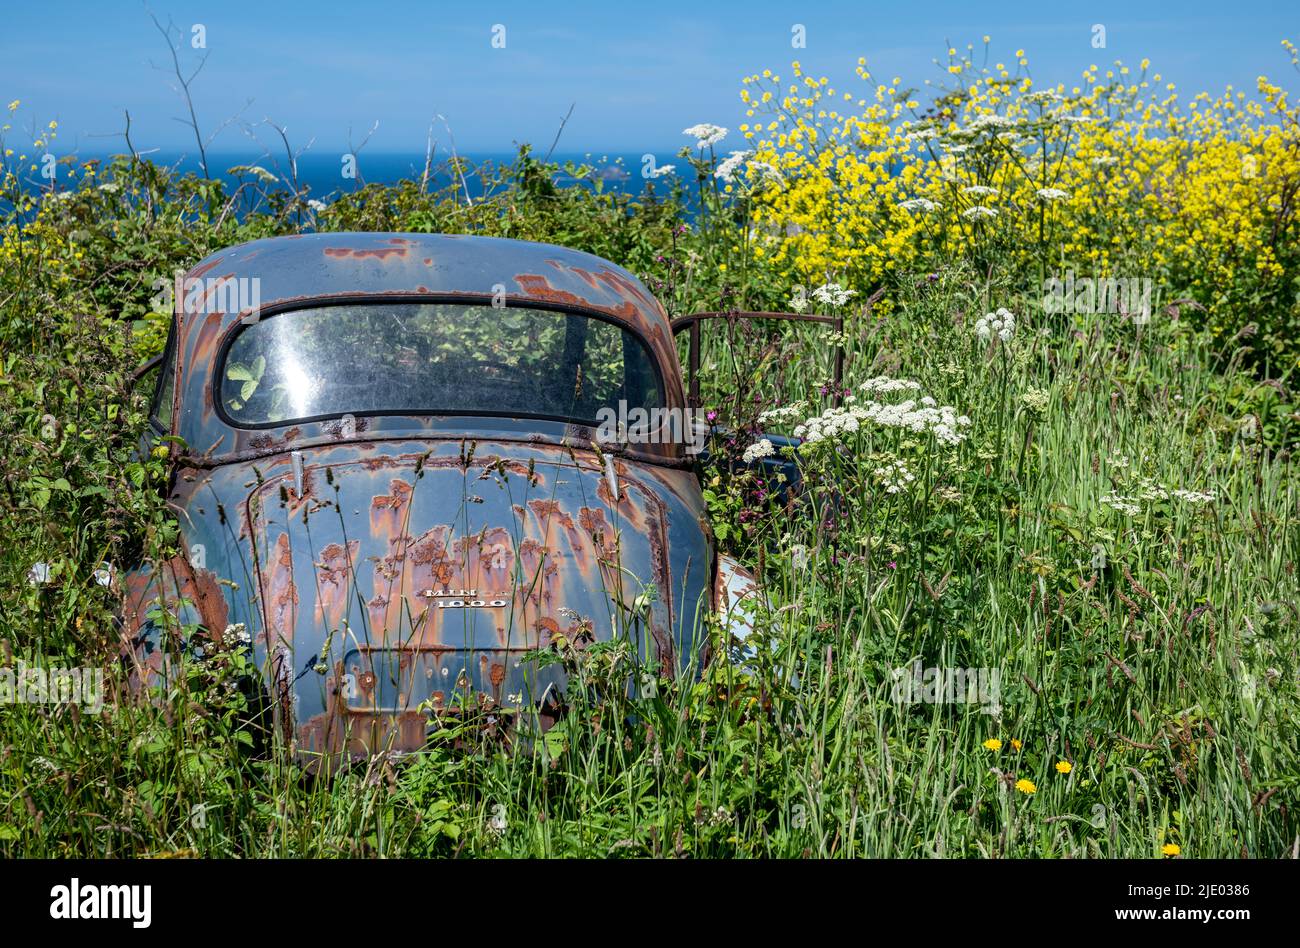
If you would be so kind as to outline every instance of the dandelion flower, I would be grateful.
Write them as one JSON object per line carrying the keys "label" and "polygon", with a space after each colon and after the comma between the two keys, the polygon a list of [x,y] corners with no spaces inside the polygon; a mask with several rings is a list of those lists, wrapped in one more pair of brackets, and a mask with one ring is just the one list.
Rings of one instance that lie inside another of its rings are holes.
{"label": "dandelion flower", "polygon": [[1055,768],[1058,773],[1067,774],[1071,772],[1072,768],[1072,764],[1067,761],[1060,761],[1056,763]]}
{"label": "dandelion flower", "polygon": [[1022,746],[1022,742],[1018,739],[1012,739],[1010,743],[1013,749],[1017,752],[1021,750]]}
{"label": "dandelion flower", "polygon": [[1179,845],[1175,843],[1168,843],[1162,846],[1161,851],[1165,856],[1176,856],[1181,853],[1181,849]]}
{"label": "dandelion flower", "polygon": [[1022,778],[1016,782],[1015,789],[1028,795],[1034,794],[1037,789],[1035,784],[1029,780]]}
{"label": "dandelion flower", "polygon": [[997,751],[1001,749],[1002,743],[999,739],[991,738],[983,742],[983,746],[990,751]]}

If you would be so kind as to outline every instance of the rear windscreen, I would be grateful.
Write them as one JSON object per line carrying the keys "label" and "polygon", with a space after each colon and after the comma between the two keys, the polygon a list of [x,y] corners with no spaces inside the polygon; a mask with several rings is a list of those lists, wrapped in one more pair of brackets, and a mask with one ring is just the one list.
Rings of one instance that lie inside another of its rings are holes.
{"label": "rear windscreen", "polygon": [[657,408],[663,406],[663,394],[653,359],[638,338],[615,324],[587,316],[531,308],[445,303],[360,303],[288,311],[249,325],[234,338],[221,365],[219,400],[233,423],[252,427],[346,414],[383,413],[438,414],[483,414],[547,417],[594,425],[600,408]]}

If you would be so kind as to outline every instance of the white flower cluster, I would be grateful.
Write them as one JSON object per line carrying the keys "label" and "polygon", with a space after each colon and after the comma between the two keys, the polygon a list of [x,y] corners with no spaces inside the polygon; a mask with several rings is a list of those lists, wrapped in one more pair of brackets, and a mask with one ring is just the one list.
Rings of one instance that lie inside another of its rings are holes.
{"label": "white flower cluster", "polygon": [[756,160],[750,157],[752,152],[745,150],[732,150],[728,157],[722,160],[715,171],[715,177],[728,184],[733,184],[743,171],[750,177],[750,186],[755,188],[769,184],[784,185],[784,179],[776,167],[768,162]]}
{"label": "white flower cluster", "polygon": [[866,380],[858,386],[858,390],[872,394],[887,394],[904,391],[917,391],[920,387],[918,382],[908,379],[894,379],[887,376],[876,376]]}
{"label": "white flower cluster", "polygon": [[658,178],[675,172],[675,165],[671,164],[657,165],[650,173],[652,178]]}
{"label": "white flower cluster", "polygon": [[750,152],[746,150],[733,150],[728,157],[720,162],[715,172],[715,176],[726,183],[731,183],[734,179]]}
{"label": "white flower cluster", "polygon": [[1137,489],[1129,494],[1120,494],[1114,491],[1107,492],[1099,499],[1102,504],[1130,516],[1136,516],[1141,513],[1143,502],[1167,500],[1176,500],[1195,506],[1211,503],[1217,498],[1213,491],[1197,491],[1185,489],[1171,489],[1149,478],[1142,477],[1138,480]]}
{"label": "white flower cluster", "polygon": [[972,132],[978,132],[987,129],[1001,129],[1010,128],[1016,125],[1015,121],[1004,116],[993,113],[985,113],[977,116],[967,123],[965,131]]}
{"label": "white flower cluster", "polygon": [[1108,492],[1099,499],[1102,504],[1130,516],[1137,516],[1141,511],[1141,507],[1134,499],[1112,492]]}
{"label": "white flower cluster", "polygon": [[902,492],[915,480],[915,476],[908,468],[903,460],[895,460],[874,469],[873,473],[877,480],[888,494],[894,494]]}
{"label": "white flower cluster", "polygon": [[742,456],[744,463],[751,464],[757,461],[761,458],[771,456],[775,453],[775,449],[770,440],[764,438],[746,448]]}
{"label": "white flower cluster", "polygon": [[958,415],[953,406],[939,406],[928,396],[920,402],[910,399],[894,404],[884,404],[873,401],[841,408],[833,407],[826,409],[821,415],[807,419],[793,430],[794,435],[809,444],[836,439],[846,433],[854,433],[865,425],[903,429],[920,434],[929,433],[940,443],[954,445],[966,439],[965,430],[972,422],[966,415]]}
{"label": "white flower cluster", "polygon": [[836,307],[844,305],[852,296],[856,295],[856,291],[843,288],[839,284],[829,282],[816,288],[812,292],[813,298],[824,304]]}
{"label": "white flower cluster", "polygon": [[747,166],[748,172],[757,184],[769,184],[784,185],[784,179],[775,166],[767,162],[755,160],[750,160]]}
{"label": "white flower cluster", "polygon": [[715,144],[724,139],[728,132],[726,128],[707,123],[702,123],[684,129],[683,134],[697,139],[697,148],[703,148]]}
{"label": "white flower cluster", "polygon": [[942,204],[925,198],[914,198],[900,202],[899,206],[903,209],[910,212],[919,211],[926,213],[930,213],[940,208]]}
{"label": "white flower cluster", "polygon": [[243,645],[249,645],[253,640],[244,623],[237,623],[226,626],[221,635],[221,641],[227,649],[234,649]]}
{"label": "white flower cluster", "polygon": [[965,219],[974,221],[975,220],[991,219],[998,216],[998,212],[994,209],[986,207],[982,205],[975,205],[963,211],[962,215]]}
{"label": "white flower cluster", "polygon": [[1016,330],[1016,322],[1014,314],[1004,308],[1000,308],[993,312],[987,314],[976,322],[975,329],[976,334],[981,342],[988,342],[994,334],[1004,343],[1010,342]]}
{"label": "white flower cluster", "polygon": [[761,413],[758,417],[758,422],[762,424],[790,422],[797,418],[801,418],[806,410],[806,402],[799,401],[788,405],[770,409]]}
{"label": "white flower cluster", "polygon": [[1051,202],[1065,199],[1069,197],[1068,192],[1055,188],[1041,188],[1036,191],[1037,198],[1045,202]]}
{"label": "white flower cluster", "polygon": [[982,185],[973,185],[962,188],[962,193],[975,196],[995,196],[999,194],[998,188]]}

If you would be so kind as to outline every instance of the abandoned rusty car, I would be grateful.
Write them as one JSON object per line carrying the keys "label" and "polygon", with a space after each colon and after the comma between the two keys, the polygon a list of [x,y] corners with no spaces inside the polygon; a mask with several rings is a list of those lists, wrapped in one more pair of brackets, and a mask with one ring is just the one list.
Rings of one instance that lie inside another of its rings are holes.
{"label": "abandoned rusty car", "polygon": [[134,680],[155,683],[176,665],[168,628],[191,645],[217,633],[249,643],[274,720],[302,756],[420,749],[433,716],[469,704],[506,710],[536,709],[563,692],[562,670],[521,659],[560,636],[598,641],[628,633],[646,664],[663,672],[699,667],[703,616],[713,610],[737,623],[736,603],[754,595],[750,574],[714,549],[693,452],[698,429],[683,381],[671,323],[663,307],[632,274],[602,259],[559,247],[501,239],[411,234],[320,234],[260,240],[218,252],[194,267],[179,288],[169,340],[159,361],[147,444],[174,440],[168,496],[181,524],[182,553],[129,575],[123,623]]}

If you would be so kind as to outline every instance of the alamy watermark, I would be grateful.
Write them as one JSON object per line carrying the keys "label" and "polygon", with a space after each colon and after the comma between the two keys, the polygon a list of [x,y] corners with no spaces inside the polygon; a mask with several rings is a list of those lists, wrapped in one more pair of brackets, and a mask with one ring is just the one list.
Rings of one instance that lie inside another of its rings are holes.
{"label": "alamy watermark", "polygon": [[104,701],[104,673],[102,668],[75,668],[30,666],[20,660],[15,667],[0,667],[0,705],[19,703],[40,704],[78,704],[95,714],[102,709]]}
{"label": "alamy watermark", "polygon": [[1063,279],[1055,276],[1044,281],[1042,303],[1046,314],[1089,314],[1118,313],[1133,319],[1135,324],[1144,324],[1150,321],[1153,282],[1149,277],[1079,276],[1072,270],[1067,270]]}
{"label": "alamy watermark", "polygon": [[196,315],[221,314],[242,314],[242,322],[253,323],[258,321],[261,304],[260,277],[188,277],[183,271],[177,270],[171,283],[162,277],[156,278],[153,284],[155,291],[151,304],[155,312],[172,312],[178,299],[183,302],[182,312]]}
{"label": "alamy watermark", "polygon": [[919,658],[911,665],[895,668],[891,671],[892,687],[892,700],[897,704],[979,704],[983,713],[997,716],[1001,713],[1000,692],[1000,668],[959,668],[932,666],[924,669]]}
{"label": "alamy watermark", "polygon": [[688,455],[700,454],[706,444],[709,432],[707,414],[703,409],[670,407],[662,408],[629,407],[625,400],[619,400],[617,407],[603,406],[597,412],[597,440],[602,444],[683,444]]}

